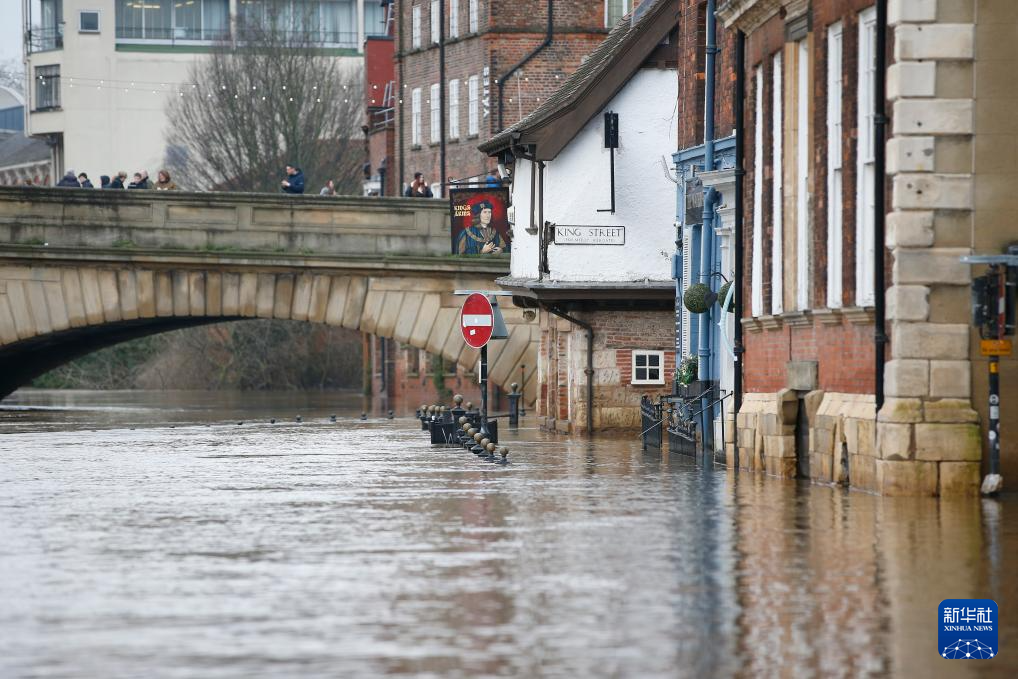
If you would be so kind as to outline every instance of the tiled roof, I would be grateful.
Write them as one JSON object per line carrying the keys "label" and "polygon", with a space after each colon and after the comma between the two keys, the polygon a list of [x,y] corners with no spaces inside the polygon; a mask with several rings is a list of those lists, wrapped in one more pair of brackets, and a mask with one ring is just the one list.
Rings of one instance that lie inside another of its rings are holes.
{"label": "tiled roof", "polygon": [[50,157],[50,148],[45,142],[38,139],[26,137],[20,132],[11,133],[5,132],[0,134],[0,168],[16,166],[31,163],[48,161]]}

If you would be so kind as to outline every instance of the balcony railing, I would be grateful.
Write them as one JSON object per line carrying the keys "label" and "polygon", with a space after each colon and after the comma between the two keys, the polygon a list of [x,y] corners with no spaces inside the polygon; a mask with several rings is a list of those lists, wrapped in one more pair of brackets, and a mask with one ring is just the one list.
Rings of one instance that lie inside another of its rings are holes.
{"label": "balcony railing", "polygon": [[63,25],[56,25],[58,26],[44,27],[38,26],[30,28],[27,33],[25,38],[28,49],[28,53],[32,53],[58,49],[62,49],[63,45]]}

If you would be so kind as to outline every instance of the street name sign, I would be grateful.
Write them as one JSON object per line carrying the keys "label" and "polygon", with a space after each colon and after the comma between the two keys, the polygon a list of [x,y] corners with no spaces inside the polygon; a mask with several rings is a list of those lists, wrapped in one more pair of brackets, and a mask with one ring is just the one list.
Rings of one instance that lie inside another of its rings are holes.
{"label": "street name sign", "polygon": [[561,245],[625,245],[625,226],[556,225],[555,225],[554,242]]}
{"label": "street name sign", "polygon": [[472,293],[466,299],[461,310],[461,333],[468,346],[478,349],[486,345],[491,338],[494,326],[494,314],[492,306],[485,295],[478,293]]}

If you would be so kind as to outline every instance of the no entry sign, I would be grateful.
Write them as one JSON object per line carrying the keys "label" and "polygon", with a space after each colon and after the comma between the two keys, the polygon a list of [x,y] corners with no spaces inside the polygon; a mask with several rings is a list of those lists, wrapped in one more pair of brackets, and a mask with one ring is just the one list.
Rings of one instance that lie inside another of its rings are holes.
{"label": "no entry sign", "polygon": [[466,343],[471,347],[478,349],[486,345],[492,336],[494,321],[494,314],[492,306],[485,295],[478,293],[472,293],[466,299],[461,310],[461,333]]}

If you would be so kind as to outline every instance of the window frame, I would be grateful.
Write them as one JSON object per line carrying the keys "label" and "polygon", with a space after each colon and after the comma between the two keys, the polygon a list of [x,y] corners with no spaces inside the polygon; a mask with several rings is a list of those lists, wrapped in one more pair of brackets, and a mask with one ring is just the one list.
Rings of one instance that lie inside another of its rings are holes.
{"label": "window frame", "polygon": [[[60,88],[61,64],[46,64],[34,67],[33,78],[35,85],[33,93],[33,111],[42,112],[60,110],[62,106]],[[45,88],[49,95],[45,99],[47,105],[40,105],[44,99],[41,88]],[[53,73],[40,73],[40,70],[52,69]]]}
{"label": "window frame", "polygon": [[440,87],[440,83],[433,83],[429,89],[429,142],[432,144],[437,144],[441,142],[441,108]]}
{"label": "window frame", "polygon": [[[664,356],[666,352],[659,350],[651,350],[635,349],[631,351],[631,375],[630,384],[635,385],[664,385],[665,381]],[[649,359],[646,365],[639,368],[646,371],[647,375],[644,379],[637,378],[637,357],[645,357]],[[650,378],[650,371],[655,369],[658,371],[658,376],[655,380]],[[654,356],[657,360],[657,366],[651,366],[649,358]]]}
{"label": "window frame", "polygon": [[411,49],[420,49],[422,45],[422,9],[420,3],[411,7]]}
{"label": "window frame", "polygon": [[842,95],[843,77],[842,73],[844,41],[843,23],[839,21],[827,27],[827,79],[826,83],[827,131],[827,283],[826,304],[828,308],[842,308],[842,273],[843,269],[842,254],[843,230],[843,167],[842,146],[843,126],[842,119],[843,100]]}
{"label": "window frame", "polygon": [[480,77],[477,75],[471,75],[468,79],[468,137],[479,136],[480,124]]}
{"label": "window frame", "polygon": [[[101,14],[101,10],[95,9],[78,9],[78,32],[88,34],[97,34],[101,33],[102,21]],[[96,18],[96,29],[86,29],[82,27],[82,19],[85,14],[94,14]]]}
{"label": "window frame", "polygon": [[772,128],[771,132],[772,144],[772,199],[771,203],[772,223],[771,314],[776,315],[783,313],[783,148],[783,102],[782,98],[783,68],[783,54],[780,49],[772,57]]}
{"label": "window frame", "polygon": [[458,19],[459,9],[459,0],[449,0],[449,38],[459,38],[459,23]]}
{"label": "window frame", "polygon": [[808,310],[810,306],[812,235],[809,202],[811,121],[809,113],[810,91],[810,58],[809,37],[796,41],[796,224],[796,291],[795,299],[797,311]]}
{"label": "window frame", "polygon": [[440,5],[441,0],[430,0],[429,22],[430,30],[430,37],[432,45],[440,44],[441,38]]}
{"label": "window frame", "polygon": [[479,0],[468,0],[468,33],[479,33]]}
{"label": "window frame", "polygon": [[[632,0],[605,0],[604,7],[604,22],[605,28],[610,29],[614,27],[622,17],[633,10],[633,4]],[[622,4],[621,11],[618,16],[611,20],[611,8],[612,4]]]}
{"label": "window frame", "polygon": [[[198,12],[201,21],[200,38],[177,38],[175,34],[178,27],[176,21],[176,7],[171,0],[169,16],[168,37],[149,37],[145,35],[146,27],[144,20],[146,14],[142,13],[141,37],[126,37],[121,34],[122,30],[129,27],[121,26],[118,2],[114,2],[115,29],[114,40],[119,44],[190,45],[205,45],[230,38],[232,29],[232,19],[229,0],[223,3],[225,22],[222,28],[214,29],[205,25],[206,13],[204,5],[207,0],[195,0],[199,3]],[[217,29],[217,34],[206,38],[206,33],[210,33]]]}
{"label": "window frame", "polygon": [[449,122],[447,132],[448,140],[457,140],[460,138],[459,119],[459,83],[459,79],[451,79],[448,83],[448,116]]}
{"label": "window frame", "polygon": [[422,114],[421,107],[421,87],[411,89],[411,148],[419,148],[421,145],[421,118]]}
{"label": "window frame", "polygon": [[763,314],[763,195],[764,171],[763,142],[764,108],[763,104],[764,88],[764,70],[762,66],[757,66],[754,75],[756,93],[754,107],[754,141],[753,222],[753,234],[751,280],[751,315],[755,318]]}
{"label": "window frame", "polygon": [[855,304],[860,307],[871,306],[875,303],[874,276],[875,248],[873,243],[875,186],[874,132],[873,128],[875,75],[875,39],[876,17],[875,8],[871,7],[859,12],[858,31],[857,97],[856,182],[856,257]]}

